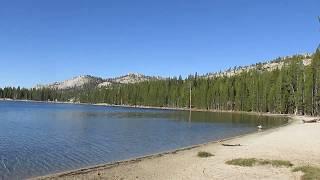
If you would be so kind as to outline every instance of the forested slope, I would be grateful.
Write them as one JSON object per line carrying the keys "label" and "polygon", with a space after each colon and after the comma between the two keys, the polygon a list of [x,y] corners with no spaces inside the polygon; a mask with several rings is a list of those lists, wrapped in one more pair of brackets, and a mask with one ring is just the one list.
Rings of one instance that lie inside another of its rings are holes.
{"label": "forested slope", "polygon": [[30,89],[10,88],[0,89],[0,98],[40,100],[52,100],[67,101],[71,100],[86,103],[104,103],[121,105],[139,105],[169,107],[189,107],[189,89],[192,88],[192,107],[200,109],[221,110],[244,111],[267,112],[289,114],[297,114],[320,115],[320,53],[319,48],[312,56],[311,64],[305,65],[303,56],[294,56],[287,58],[280,68],[275,68],[271,70],[265,70],[263,64],[231,76],[206,76],[190,75],[187,79],[178,78],[174,78],[146,81],[134,84],[116,84],[106,88],[96,88],[84,87],[80,89],[73,89],[65,91],[50,89]]}

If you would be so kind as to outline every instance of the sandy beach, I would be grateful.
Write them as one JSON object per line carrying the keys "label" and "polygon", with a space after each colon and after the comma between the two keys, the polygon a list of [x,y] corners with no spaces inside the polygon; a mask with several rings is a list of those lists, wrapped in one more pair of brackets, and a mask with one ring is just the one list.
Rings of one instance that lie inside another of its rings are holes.
{"label": "sandy beach", "polygon": [[[313,117],[297,116],[293,116],[292,121],[289,125],[269,130],[234,138],[221,142],[214,142],[168,153],[130,160],[118,163],[102,165],[43,177],[37,179],[108,179],[123,180],[127,179],[160,180],[166,179],[179,180],[191,179],[189,180],[225,179],[300,179],[303,174],[302,172],[292,172],[292,168],[280,167],[274,167],[270,165],[264,166],[260,165],[251,167],[245,167],[230,165],[226,165],[226,161],[238,158],[251,158],[275,160],[287,160],[294,164],[294,167],[305,165],[320,166],[320,123],[302,123],[302,120],[311,120]],[[211,152],[214,156],[206,158],[201,158],[196,155],[199,151]],[[241,146],[230,147],[228,146],[222,146],[222,143],[227,144],[241,144]]]}

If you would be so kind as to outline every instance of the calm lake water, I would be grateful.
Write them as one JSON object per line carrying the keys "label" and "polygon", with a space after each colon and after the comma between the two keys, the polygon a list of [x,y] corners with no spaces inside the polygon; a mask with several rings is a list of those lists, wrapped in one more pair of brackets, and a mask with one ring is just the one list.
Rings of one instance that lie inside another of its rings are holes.
{"label": "calm lake water", "polygon": [[10,102],[0,101],[0,179],[19,179],[38,176],[100,164],[179,148],[255,131],[257,125],[262,124],[266,129],[286,123],[286,119],[271,117],[260,117],[252,115],[225,113],[193,112],[189,122],[189,112],[181,111],[126,108],[118,107],[108,107],[85,105],[51,104],[41,103]]}

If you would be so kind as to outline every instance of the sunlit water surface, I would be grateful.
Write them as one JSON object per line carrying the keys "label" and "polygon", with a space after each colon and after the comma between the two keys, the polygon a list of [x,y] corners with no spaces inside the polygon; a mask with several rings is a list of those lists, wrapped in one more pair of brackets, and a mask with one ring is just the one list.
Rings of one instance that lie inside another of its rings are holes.
{"label": "sunlit water surface", "polygon": [[19,179],[43,175],[116,161],[165,151],[233,136],[256,131],[256,126],[262,124],[266,129],[284,124],[288,120],[272,117],[264,117],[244,114],[197,112],[193,112],[190,119],[189,112],[185,111],[143,109],[82,105],[54,104],[39,103],[12,102],[0,101],[0,179]]}

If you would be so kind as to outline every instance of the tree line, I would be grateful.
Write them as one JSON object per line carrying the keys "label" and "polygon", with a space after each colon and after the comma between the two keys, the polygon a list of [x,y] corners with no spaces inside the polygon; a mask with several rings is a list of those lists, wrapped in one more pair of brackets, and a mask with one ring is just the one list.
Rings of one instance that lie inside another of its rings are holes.
{"label": "tree line", "polygon": [[191,87],[192,91],[192,107],[198,109],[217,110],[242,111],[267,112],[285,114],[320,115],[320,51],[319,49],[311,56],[312,60],[311,65],[305,66],[303,63],[304,56],[294,56],[286,59],[281,68],[277,68],[271,71],[264,70],[260,64],[255,68],[233,76],[216,76],[212,78],[201,77],[196,74],[184,79],[180,76],[161,80],[154,80],[133,84],[118,84],[105,88],[89,88],[73,89],[65,91],[42,88],[44,89],[7,88],[0,89],[0,98],[24,99],[44,101],[50,100],[67,101],[71,99],[78,102],[85,103],[105,103],[119,105],[171,107],[178,108],[189,107],[190,103],[189,96]]}

